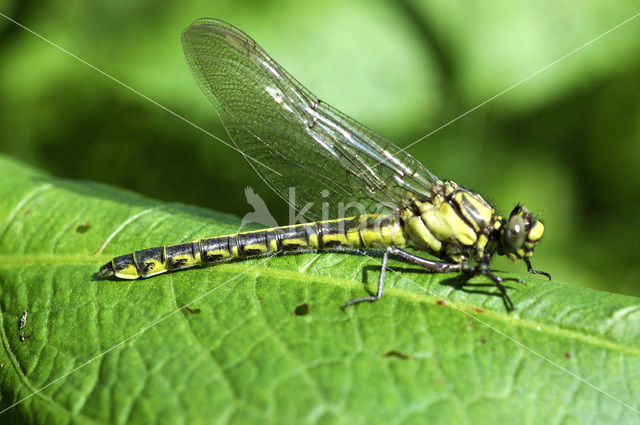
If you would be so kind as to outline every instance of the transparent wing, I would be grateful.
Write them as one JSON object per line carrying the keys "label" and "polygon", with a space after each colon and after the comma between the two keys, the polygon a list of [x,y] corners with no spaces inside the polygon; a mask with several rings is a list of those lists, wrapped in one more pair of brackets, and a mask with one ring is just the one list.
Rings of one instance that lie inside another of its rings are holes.
{"label": "transparent wing", "polygon": [[331,218],[337,205],[357,202],[364,210],[371,211],[381,204],[391,208],[399,206],[411,196],[421,199],[429,198],[431,185],[436,178],[416,160],[383,137],[318,99],[269,56],[252,38],[234,26],[215,19],[201,19],[196,21],[183,32],[181,40],[187,62],[202,91],[221,117],[230,138],[256,171],[275,192],[310,220]]}

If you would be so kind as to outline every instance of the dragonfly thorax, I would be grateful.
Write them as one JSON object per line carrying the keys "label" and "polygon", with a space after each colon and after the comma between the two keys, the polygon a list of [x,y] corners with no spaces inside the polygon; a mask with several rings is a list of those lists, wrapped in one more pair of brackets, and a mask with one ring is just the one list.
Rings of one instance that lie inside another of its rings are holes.
{"label": "dragonfly thorax", "polygon": [[413,200],[401,213],[409,244],[416,249],[427,250],[442,258],[458,262],[466,261],[470,256],[481,261],[485,256],[487,246],[496,245],[496,227],[500,227],[501,216],[496,215],[492,207],[478,194],[458,185],[451,181],[434,183],[431,199],[425,200]]}
{"label": "dragonfly thorax", "polygon": [[534,217],[526,207],[518,205],[511,213],[508,220],[501,216],[479,195],[451,181],[442,182],[438,181],[434,185],[431,198],[427,200],[412,200],[400,213],[409,245],[414,248],[429,251],[441,258],[460,263],[472,258],[480,262],[488,263],[493,254],[505,255],[513,261],[532,257],[535,246],[540,240],[544,231],[544,225]]}

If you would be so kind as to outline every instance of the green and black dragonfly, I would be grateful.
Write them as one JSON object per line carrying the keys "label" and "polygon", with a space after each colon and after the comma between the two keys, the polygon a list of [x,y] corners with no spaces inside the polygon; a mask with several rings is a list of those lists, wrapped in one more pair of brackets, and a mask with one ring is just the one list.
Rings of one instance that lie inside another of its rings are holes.
{"label": "green and black dragonfly", "polygon": [[[282,253],[336,250],[354,253],[359,250],[383,250],[377,294],[350,300],[343,306],[379,300],[382,296],[388,257],[394,258],[439,273],[461,272],[470,277],[483,274],[494,283],[511,309],[513,305],[503,285],[504,281],[522,281],[515,278],[498,276],[489,268],[493,255],[505,255],[513,261],[523,260],[531,273],[550,274],[532,269],[530,261],[536,245],[542,238],[544,227],[524,206],[517,205],[507,218],[500,215],[479,195],[451,181],[441,181],[409,154],[378,134],[320,100],[294,78],[264,51],[254,40],[238,28],[217,19],[200,19],[191,24],[182,34],[181,41],[188,64],[203,93],[220,115],[232,142],[266,183],[287,202],[291,187],[296,187],[294,207],[304,209],[310,222],[203,239],[190,242],[145,249],[115,258],[100,269],[99,276],[135,279],[195,266]],[[328,207],[347,202],[360,207],[358,215],[331,219],[326,216]],[[407,249],[429,253],[439,260],[418,256]]]}

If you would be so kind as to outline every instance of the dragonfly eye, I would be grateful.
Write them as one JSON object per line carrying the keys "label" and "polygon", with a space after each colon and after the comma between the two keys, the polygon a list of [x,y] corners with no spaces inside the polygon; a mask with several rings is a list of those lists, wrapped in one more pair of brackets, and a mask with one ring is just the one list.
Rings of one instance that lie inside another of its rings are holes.
{"label": "dragonfly eye", "polygon": [[502,236],[504,250],[508,253],[514,253],[522,247],[525,241],[526,233],[525,223],[521,215],[512,215],[509,219]]}

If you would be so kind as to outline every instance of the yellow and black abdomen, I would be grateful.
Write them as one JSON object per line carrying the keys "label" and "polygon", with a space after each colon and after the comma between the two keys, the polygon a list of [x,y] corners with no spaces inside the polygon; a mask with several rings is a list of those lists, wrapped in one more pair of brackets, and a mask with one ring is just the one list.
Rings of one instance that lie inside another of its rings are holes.
{"label": "yellow and black abdomen", "polygon": [[169,271],[184,269],[200,265],[215,264],[231,260],[260,257],[270,253],[293,252],[304,252],[342,247],[349,248],[384,248],[391,245],[401,247],[405,245],[405,238],[402,230],[393,216],[364,215],[355,217],[280,227],[203,239],[191,242],[146,249],[117,257],[100,268],[99,277],[115,276],[124,279],[136,279],[140,277],[149,277]]}

